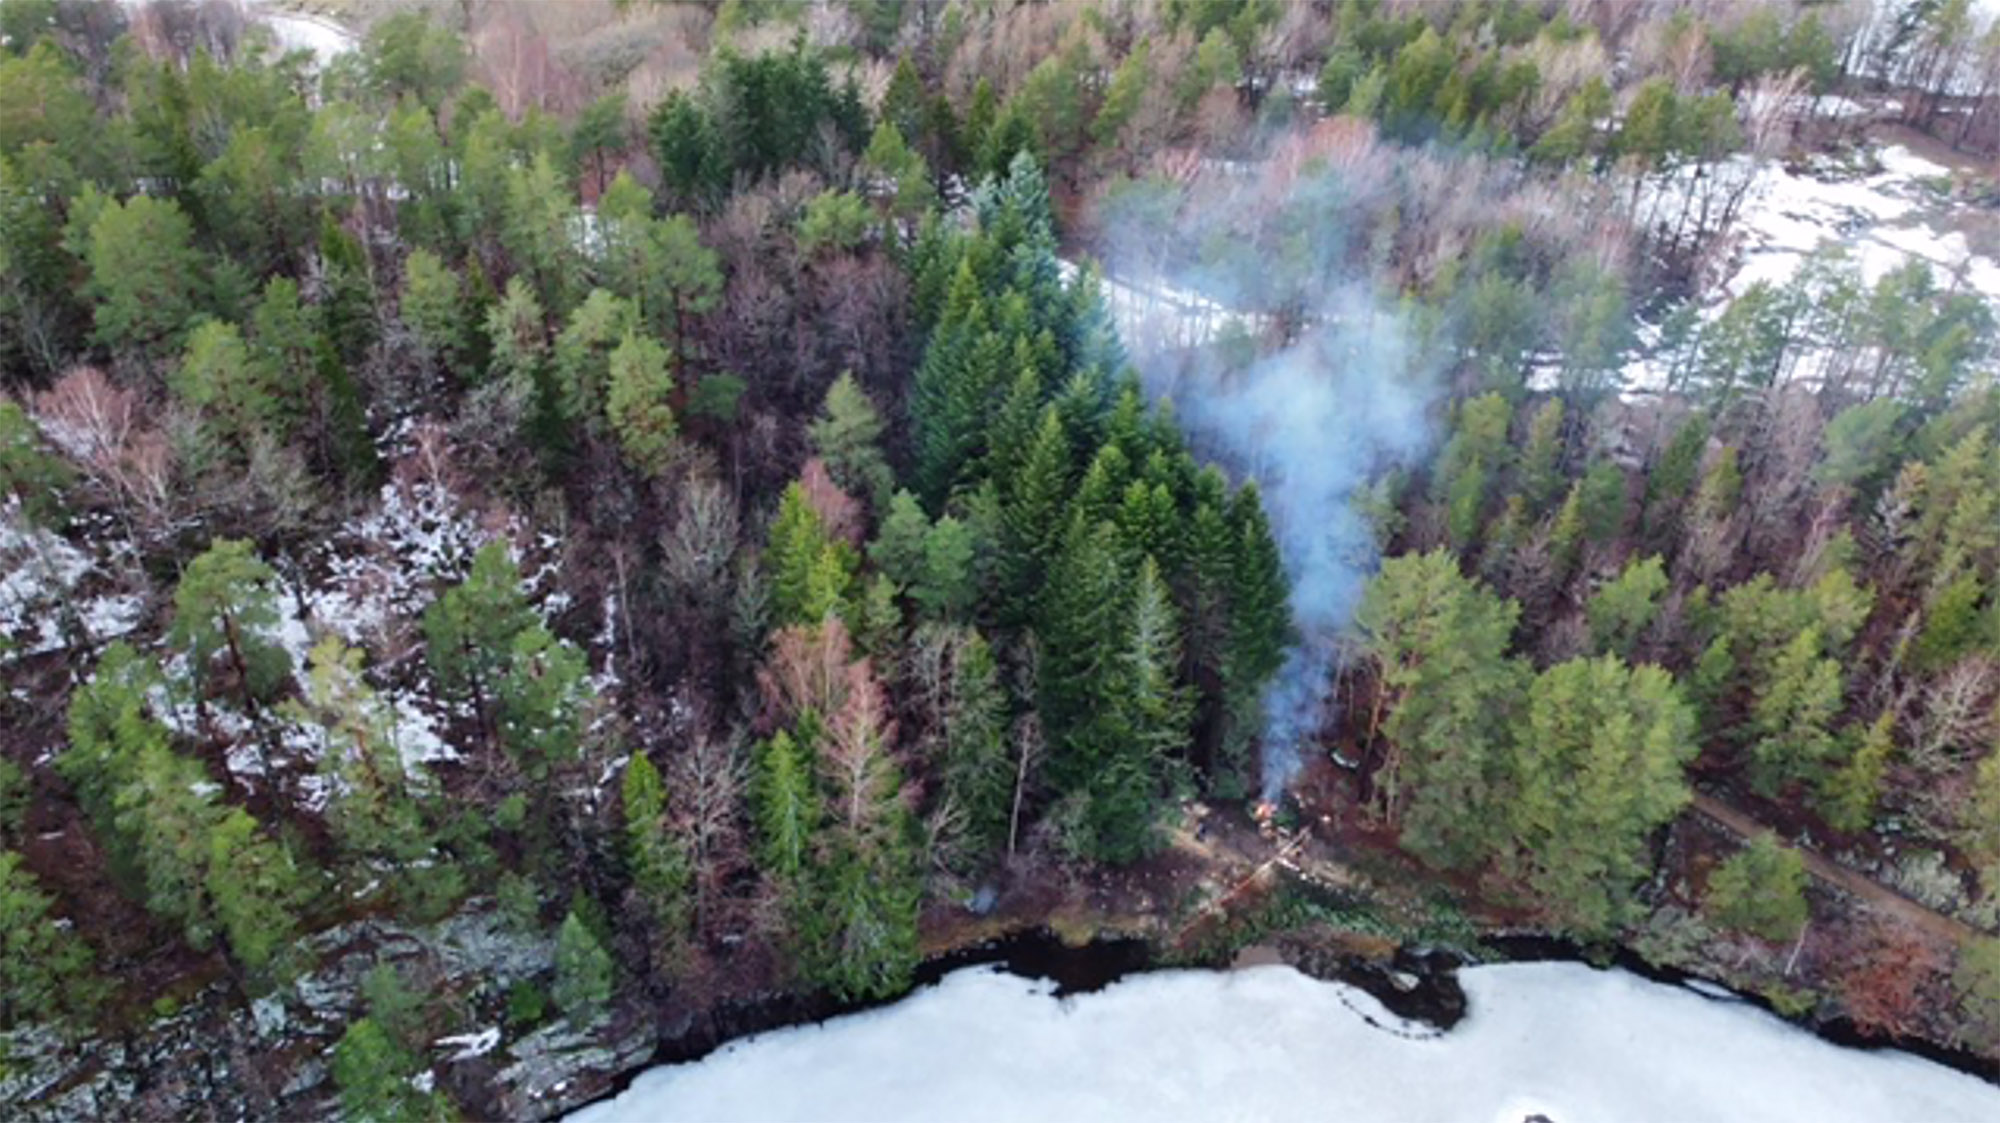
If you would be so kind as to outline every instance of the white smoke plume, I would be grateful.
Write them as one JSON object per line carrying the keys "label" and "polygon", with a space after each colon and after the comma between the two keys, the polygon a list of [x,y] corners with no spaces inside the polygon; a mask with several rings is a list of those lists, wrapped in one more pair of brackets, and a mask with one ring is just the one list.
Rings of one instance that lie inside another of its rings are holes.
{"label": "white smoke plume", "polygon": [[1241,371],[1213,371],[1200,364],[1143,363],[1151,393],[1172,398],[1177,417],[1198,451],[1257,481],[1291,581],[1291,612],[1300,638],[1266,697],[1262,771],[1264,798],[1276,799],[1300,768],[1299,748],[1327,719],[1339,634],[1347,623],[1378,560],[1373,531],[1351,502],[1356,493],[1387,467],[1413,462],[1431,443],[1427,412],[1435,392],[1417,367],[1403,318],[1361,290],[1346,290],[1321,301],[1314,323],[1294,344],[1257,359]]}

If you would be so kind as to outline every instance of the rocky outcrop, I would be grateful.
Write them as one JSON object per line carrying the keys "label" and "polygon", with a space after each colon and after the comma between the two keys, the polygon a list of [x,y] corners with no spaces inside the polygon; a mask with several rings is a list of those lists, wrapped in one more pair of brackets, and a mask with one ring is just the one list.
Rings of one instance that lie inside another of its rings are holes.
{"label": "rocky outcrop", "polygon": [[426,1079],[448,1089],[475,1116],[518,1119],[550,1117],[608,1092],[619,1077],[650,1059],[658,1036],[651,1017],[628,1011],[579,1029],[562,1020],[516,1034],[505,1028],[507,992],[521,981],[546,983],[553,964],[553,942],[543,935],[519,932],[495,909],[480,904],[430,926],[403,926],[369,918],[321,931],[303,945],[311,967],[282,989],[247,1001],[232,980],[218,981],[122,1035],[71,1040],[47,1028],[21,1029],[0,1038],[0,1117],[25,1120],[208,1118],[327,1119],[338,1114],[330,1054],[347,1024],[362,1013],[361,980],[378,963],[395,963],[462,1014],[467,1023],[434,1044]]}

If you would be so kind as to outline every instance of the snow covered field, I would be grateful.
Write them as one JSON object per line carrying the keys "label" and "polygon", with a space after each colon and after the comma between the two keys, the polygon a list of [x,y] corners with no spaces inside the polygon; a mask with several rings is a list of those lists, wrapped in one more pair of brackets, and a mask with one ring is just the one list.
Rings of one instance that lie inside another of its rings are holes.
{"label": "snow covered field", "polygon": [[283,51],[304,50],[313,53],[322,65],[333,56],[354,48],[357,37],[350,31],[328,18],[280,9],[268,0],[247,0],[245,6],[253,16],[269,26],[278,45]]}
{"label": "snow covered field", "polygon": [[695,1064],[655,1068],[617,1098],[572,1114],[567,1123],[648,1123],[660,1119],[779,1120],[1315,1120],[1393,1123],[1518,1123],[1538,1114],[1555,1123],[1987,1123],[2000,1117],[2000,1089],[1904,1053],[1854,1051],[1828,1044],[1754,1008],[1576,964],[1539,963],[1481,967],[1462,972],[1472,1014],[1448,1035],[1407,1035],[1367,1025],[1360,1010],[1389,1026],[1396,1021],[1362,992],[1273,966],[1232,973],[1172,972],[1135,976],[1096,994],[1055,1000],[1046,984],[978,968],[957,972],[935,987],[885,1009],[747,1039]]}
{"label": "snow covered field", "polygon": [[1990,257],[1973,253],[1963,232],[1937,229],[1950,207],[1933,185],[1949,179],[1949,169],[1893,144],[1873,153],[1881,171],[1859,176],[1843,176],[1828,167],[1799,175],[1774,164],[1762,172],[1736,225],[1741,240],[1741,264],[1723,287],[1735,296],[1758,280],[1781,286],[1796,272],[1806,256],[1825,240],[1847,246],[1868,283],[1914,258],[1929,262],[1941,285],[1949,287],[1954,280],[2000,303],[2000,266]]}

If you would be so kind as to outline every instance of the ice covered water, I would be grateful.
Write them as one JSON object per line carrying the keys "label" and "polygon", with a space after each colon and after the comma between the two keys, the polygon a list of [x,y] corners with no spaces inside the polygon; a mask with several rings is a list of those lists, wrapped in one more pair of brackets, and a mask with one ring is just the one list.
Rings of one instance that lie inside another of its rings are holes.
{"label": "ice covered water", "polygon": [[645,1072],[622,1096],[575,1113],[569,1123],[648,1123],[655,1120],[1136,1120],[1352,1120],[1361,1123],[1516,1123],[1539,1116],[1554,1123],[1901,1123],[1988,1123],[2000,1119],[2000,1089],[1911,1055],[1837,1047],[1749,1006],[1582,965],[1545,963],[1481,967],[1462,972],[1472,1012],[1446,1035],[1400,1025],[1362,992],[1275,966],[1230,973],[1170,972],[1131,977],[1097,994],[1055,1000],[1048,985],[979,968],[962,971],[892,1007],[748,1039],[699,1062]]}

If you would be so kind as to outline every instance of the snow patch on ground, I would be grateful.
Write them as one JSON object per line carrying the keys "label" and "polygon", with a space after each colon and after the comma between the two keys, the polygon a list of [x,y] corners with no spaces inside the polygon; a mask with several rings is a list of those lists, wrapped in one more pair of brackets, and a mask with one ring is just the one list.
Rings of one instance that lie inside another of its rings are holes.
{"label": "snow patch on ground", "polygon": [[1851,1051],[1824,1042],[1753,1007],[1714,1001],[1622,972],[1543,962],[1482,967],[1461,972],[1472,1012],[1449,1034],[1416,1041],[1368,1026],[1349,1006],[1354,990],[1274,966],[1229,973],[1171,972],[1130,978],[1096,994],[1056,1001],[1050,984],[972,968],[888,1008],[751,1038],[693,1064],[661,1067],[641,1075],[622,1095],[569,1116],[570,1123],[629,1123],[674,1118],[837,1121],[1081,1119],[1138,1121],[1328,1119],[1417,1123],[1516,1122],[1538,1113],[1558,1123],[1849,1123],[1972,1123],[2000,1118],[2000,1089],[1904,1053]]}
{"label": "snow patch on ground", "polygon": [[1937,232],[1927,220],[1940,209],[1941,200],[1931,183],[1950,176],[1950,170],[1900,146],[1890,145],[1873,153],[1881,172],[1843,179],[1836,170],[1823,166],[1802,174],[1774,164],[1762,170],[1736,223],[1742,242],[1740,263],[1721,288],[1729,295],[1739,295],[1758,280],[1781,286],[1795,274],[1806,256],[1825,240],[1849,246],[1869,284],[1912,259],[1928,260],[1944,285],[1963,271],[1967,283],[1991,300],[2000,302],[2000,264],[1972,253],[1962,232]]}
{"label": "snow patch on ground", "polygon": [[13,500],[0,507],[0,658],[58,651],[68,645],[63,623],[65,607],[75,612],[86,642],[102,642],[127,634],[136,628],[144,611],[143,597],[118,591],[94,596],[80,595],[89,578],[102,569],[96,559],[61,536],[28,523]]}
{"label": "snow patch on ground", "polygon": [[434,1043],[435,1047],[456,1049],[448,1060],[454,1062],[476,1058],[488,1054],[500,1043],[502,1035],[500,1027],[492,1026],[477,1032],[442,1037]]}
{"label": "snow patch on ground", "polygon": [[491,538],[452,491],[425,481],[405,487],[390,483],[381,489],[379,505],[332,536],[315,558],[327,575],[305,592],[313,621],[356,645],[382,646],[389,630],[418,618],[440,585],[462,579],[475,552]]}
{"label": "snow patch on ground", "polygon": [[[1233,309],[1199,293],[1172,285],[1162,279],[1143,280],[1105,275],[1099,280],[1107,309],[1124,343],[1140,351],[1194,347],[1210,343],[1230,330],[1254,337],[1268,327],[1268,316]],[[1081,271],[1075,262],[1058,259],[1059,275],[1065,285],[1074,284]]]}

